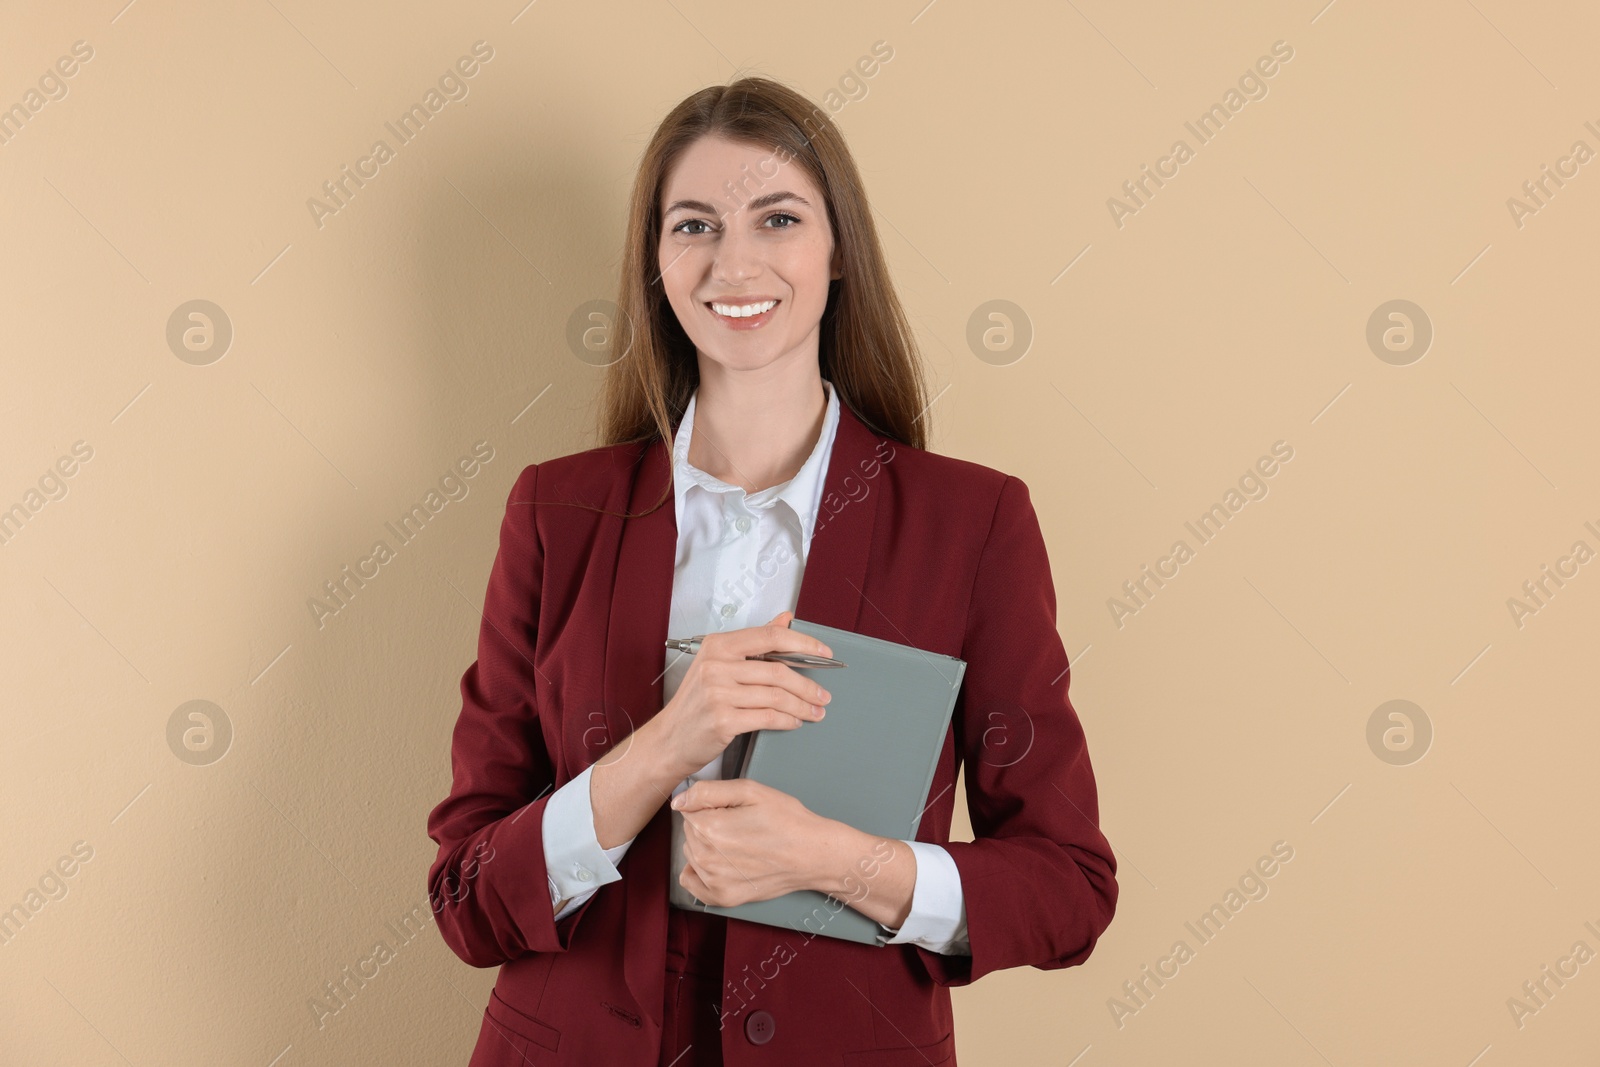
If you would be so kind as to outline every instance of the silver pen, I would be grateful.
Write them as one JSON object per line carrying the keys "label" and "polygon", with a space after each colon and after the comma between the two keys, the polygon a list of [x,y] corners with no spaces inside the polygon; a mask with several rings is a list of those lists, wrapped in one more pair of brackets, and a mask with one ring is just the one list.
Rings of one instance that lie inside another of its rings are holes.
{"label": "silver pen", "polygon": [[[782,662],[796,667],[815,668],[841,668],[846,666],[845,662],[832,658],[794,652],[774,651],[745,657],[749,659]],[[665,643],[666,648],[690,654],[696,654],[700,649],[702,641],[707,635],[697,635],[689,638],[668,638]]]}

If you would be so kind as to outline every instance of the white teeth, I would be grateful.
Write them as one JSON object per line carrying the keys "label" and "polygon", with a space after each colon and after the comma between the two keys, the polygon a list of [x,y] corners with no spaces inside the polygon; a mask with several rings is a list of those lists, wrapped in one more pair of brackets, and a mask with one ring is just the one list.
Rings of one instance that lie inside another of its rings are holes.
{"label": "white teeth", "polygon": [[760,314],[776,306],[777,301],[769,300],[757,304],[738,306],[734,306],[714,303],[710,305],[715,312],[726,317],[749,317]]}

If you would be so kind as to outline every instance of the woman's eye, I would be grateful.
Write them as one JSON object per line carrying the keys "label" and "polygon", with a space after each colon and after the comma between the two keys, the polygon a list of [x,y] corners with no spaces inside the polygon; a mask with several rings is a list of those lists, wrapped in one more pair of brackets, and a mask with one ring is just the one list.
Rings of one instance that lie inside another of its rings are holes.
{"label": "woman's eye", "polygon": [[691,219],[683,222],[674,227],[673,232],[682,233],[686,233],[689,235],[698,235],[707,231],[687,231],[684,227],[695,226],[709,226],[704,220],[696,219]]}
{"label": "woman's eye", "polygon": [[[767,222],[771,223],[780,220],[786,220],[791,224],[797,224],[802,220],[792,215],[784,213],[780,213],[769,217]],[[787,225],[783,226],[777,226],[773,228],[791,228]]]}

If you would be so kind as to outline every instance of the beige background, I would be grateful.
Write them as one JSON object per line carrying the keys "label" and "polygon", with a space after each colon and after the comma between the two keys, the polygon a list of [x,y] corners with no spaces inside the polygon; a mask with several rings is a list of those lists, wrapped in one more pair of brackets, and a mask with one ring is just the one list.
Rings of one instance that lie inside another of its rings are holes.
{"label": "beige background", "polygon": [[[0,277],[4,322],[0,508],[19,503],[79,440],[93,453],[0,549],[0,645],[5,683],[0,909],[24,902],[76,843],[93,854],[0,950],[0,1062],[32,1065],[465,1063],[494,975],[462,964],[429,927],[319,1029],[308,1003],[426,898],[426,814],[448,789],[448,744],[507,491],[524,464],[593,446],[598,370],[564,341],[574,308],[613,295],[625,193],[648,132],[683,95],[746,70],[779,77],[821,101],[881,39],[894,55],[838,106],[935,381],[934,449],[1020,475],[1030,486],[1050,547],[1066,647],[1122,877],[1118,916],[1084,967],[999,973],[954,994],[963,1064],[1590,1064],[1600,1052],[1600,964],[1590,962],[1519,1028],[1506,1001],[1600,928],[1593,650],[1600,565],[1589,563],[1519,628],[1507,601],[1580,540],[1600,549],[1593,308],[1600,163],[1589,163],[1519,228],[1506,201],[1600,127],[1594,8],[1580,3],[1246,4],[844,4],[766,10],[733,3],[178,3],[14,5],[0,35],[0,106],[18,102],[81,39],[94,53],[0,150]],[[320,229],[306,203],[480,39],[494,50],[468,87]],[[481,439],[494,459],[320,631],[306,604]],[[1294,458],[1135,615],[1116,624],[1107,601],[1160,557],[1279,440]],[[1416,302],[1435,330],[1423,358],[1392,366],[1368,348],[1368,317],[1393,298]],[[223,359],[191,366],[165,340],[169,316],[195,298],[218,304],[235,331]],[[224,759],[195,767],[168,745],[168,721],[188,700],[214,701],[233,728]],[[1397,767],[1367,743],[1373,711],[1392,699],[1415,702],[1434,732],[1424,759]],[[1184,130],[1279,40],[1294,54],[1209,145]],[[1185,930],[1280,840],[1294,855],[1209,945]],[[967,344],[968,318],[993,298],[1022,308],[1033,342],[982,360]],[[1106,202],[1181,137],[1196,155],[1119,229]],[[1119,1027],[1109,1003],[1182,938],[1194,957]]]}

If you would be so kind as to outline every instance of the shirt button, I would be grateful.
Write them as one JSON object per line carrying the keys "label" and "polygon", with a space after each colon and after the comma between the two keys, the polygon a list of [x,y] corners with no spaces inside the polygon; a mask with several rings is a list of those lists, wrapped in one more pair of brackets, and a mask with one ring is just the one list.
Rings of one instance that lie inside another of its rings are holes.
{"label": "shirt button", "polygon": [[575,875],[580,881],[587,882],[593,880],[593,873],[586,868],[580,866],[575,869]]}
{"label": "shirt button", "polygon": [[726,603],[721,609],[720,614],[725,618],[732,617],[738,609],[733,603]]}
{"label": "shirt button", "polygon": [[735,525],[740,532],[745,532],[749,530],[752,521],[747,517],[742,516],[736,520]]}

